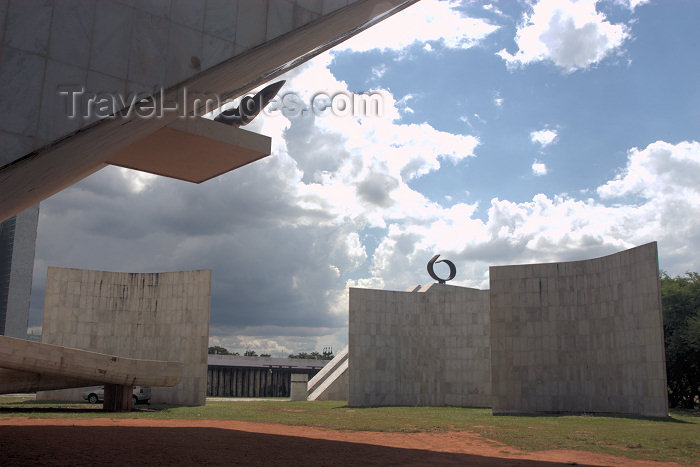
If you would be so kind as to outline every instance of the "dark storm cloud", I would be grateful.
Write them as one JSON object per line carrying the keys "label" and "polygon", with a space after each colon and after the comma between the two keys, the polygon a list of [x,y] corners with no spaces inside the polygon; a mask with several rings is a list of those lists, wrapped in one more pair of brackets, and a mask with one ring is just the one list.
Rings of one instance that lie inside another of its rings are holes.
{"label": "dark storm cloud", "polygon": [[384,208],[392,207],[393,202],[390,197],[390,193],[399,186],[398,181],[392,177],[379,173],[372,173],[363,180],[357,183],[356,192],[359,198],[366,202]]}
{"label": "dark storm cloud", "polygon": [[334,172],[340,168],[344,160],[350,158],[350,153],[344,149],[345,141],[343,135],[321,131],[314,131],[315,118],[311,116],[304,118],[298,118],[285,133],[288,143],[289,154],[293,154],[299,169],[303,171],[302,181],[307,184],[318,180],[319,175],[325,172]]}

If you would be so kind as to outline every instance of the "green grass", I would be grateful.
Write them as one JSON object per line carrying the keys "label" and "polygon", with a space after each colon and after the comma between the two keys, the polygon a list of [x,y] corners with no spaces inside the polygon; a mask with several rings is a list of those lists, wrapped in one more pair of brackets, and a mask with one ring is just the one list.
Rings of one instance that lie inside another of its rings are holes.
{"label": "green grass", "polygon": [[665,420],[634,418],[587,416],[492,416],[490,409],[480,409],[437,407],[401,407],[349,408],[342,402],[298,402],[276,401],[236,402],[208,402],[204,407],[137,406],[141,410],[130,413],[106,413],[99,410],[101,406],[78,403],[41,402],[18,398],[0,397],[0,418],[22,417],[39,418],[91,418],[214,419],[252,421],[356,431],[411,432],[442,432],[454,430],[475,432],[487,438],[527,451],[555,449],[575,449],[621,456],[631,458],[696,464],[700,463],[700,414],[696,412],[673,412],[672,417]]}

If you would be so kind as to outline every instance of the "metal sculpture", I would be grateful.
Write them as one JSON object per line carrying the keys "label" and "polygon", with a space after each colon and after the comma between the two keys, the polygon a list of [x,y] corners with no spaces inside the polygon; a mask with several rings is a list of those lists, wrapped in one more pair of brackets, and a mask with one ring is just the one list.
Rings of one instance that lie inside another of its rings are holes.
{"label": "metal sculpture", "polygon": [[214,120],[223,123],[234,126],[243,126],[251,122],[270,101],[274,98],[285,83],[285,79],[267,86],[253,96],[246,96],[242,98],[238,107],[221,112]]}
{"label": "metal sculpture", "polygon": [[[441,255],[438,254],[431,258],[427,265],[427,269],[430,276],[437,281],[442,284],[446,283],[447,281],[451,280],[455,277],[456,273],[456,267],[451,261],[444,259],[437,262],[437,258]],[[450,275],[445,279],[443,279],[436,275],[433,268],[435,263],[440,263],[442,262],[446,263],[450,269]]]}

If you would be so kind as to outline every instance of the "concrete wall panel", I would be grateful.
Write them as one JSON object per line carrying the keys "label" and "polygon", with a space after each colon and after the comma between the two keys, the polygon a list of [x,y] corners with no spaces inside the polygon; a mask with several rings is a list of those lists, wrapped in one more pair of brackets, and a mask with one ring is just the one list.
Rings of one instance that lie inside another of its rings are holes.
{"label": "concrete wall panel", "polygon": [[[153,388],[151,402],[190,405],[204,405],[207,380],[207,357],[211,271],[207,270],[163,273],[121,273],[50,267],[48,271],[42,335],[42,342],[133,358],[184,362],[183,381],[171,388]],[[43,399],[67,398],[80,399],[80,389],[42,394]]]}
{"label": "concrete wall panel", "polygon": [[665,359],[659,286],[657,246],[655,242],[605,257],[576,262],[490,267],[491,359],[494,413],[541,412],[578,412],[635,414],[653,416],[667,416]]}
{"label": "concrete wall panel", "polygon": [[488,291],[432,283],[414,292],[403,292],[350,288],[349,297],[349,406],[405,405],[454,406],[490,406],[489,326],[489,299]]}

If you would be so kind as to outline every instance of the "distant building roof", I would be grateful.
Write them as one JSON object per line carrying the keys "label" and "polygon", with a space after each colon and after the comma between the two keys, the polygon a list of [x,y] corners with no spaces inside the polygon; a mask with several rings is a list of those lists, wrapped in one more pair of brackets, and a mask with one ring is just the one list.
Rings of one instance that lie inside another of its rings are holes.
{"label": "distant building roof", "polygon": [[287,358],[259,357],[238,356],[226,355],[216,355],[208,354],[208,366],[215,366],[237,367],[258,368],[280,368],[303,369],[307,370],[312,369],[321,370],[328,362],[328,360],[303,359]]}

